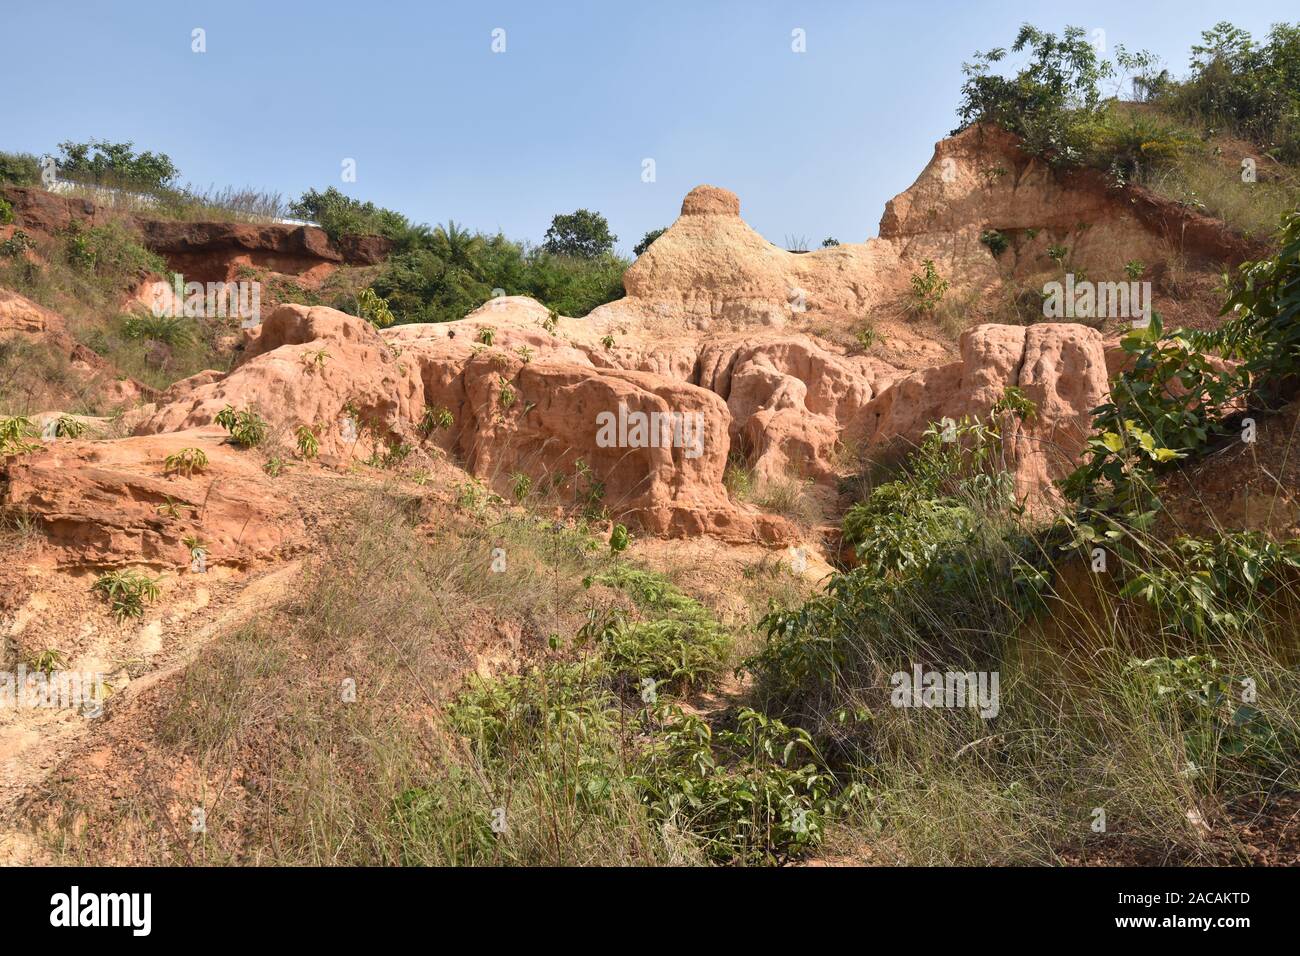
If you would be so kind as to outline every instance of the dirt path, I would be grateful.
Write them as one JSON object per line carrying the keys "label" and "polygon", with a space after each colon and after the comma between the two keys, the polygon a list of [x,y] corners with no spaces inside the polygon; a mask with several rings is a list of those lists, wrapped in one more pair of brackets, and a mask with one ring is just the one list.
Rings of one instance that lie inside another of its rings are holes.
{"label": "dirt path", "polygon": [[105,673],[105,685],[111,688],[100,717],[85,716],[74,708],[6,708],[0,711],[0,866],[46,862],[43,850],[33,843],[18,819],[18,804],[22,797],[45,780],[50,772],[93,743],[102,728],[126,704],[186,666],[211,640],[271,607],[290,590],[303,565],[299,559],[262,572],[240,573],[214,571],[207,575],[188,575],[165,583],[164,598],[132,626],[120,627],[98,608],[89,619],[103,622],[98,626],[87,623],[86,613],[68,613],[87,600],[85,582],[77,576],[52,575],[30,594],[12,617],[9,638],[29,637],[26,632],[38,628],[43,644],[73,648],[66,665],[67,670]]}

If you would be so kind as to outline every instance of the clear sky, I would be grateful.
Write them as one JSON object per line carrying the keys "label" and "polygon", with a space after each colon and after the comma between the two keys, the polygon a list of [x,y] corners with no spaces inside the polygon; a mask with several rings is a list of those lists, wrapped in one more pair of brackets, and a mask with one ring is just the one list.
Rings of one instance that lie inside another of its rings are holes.
{"label": "clear sky", "polygon": [[[539,241],[553,214],[584,207],[604,212],[626,253],[646,230],[671,223],[687,190],[703,182],[738,192],[744,217],[767,238],[858,241],[875,234],[885,201],[912,183],[937,141],[955,126],[961,64],[976,50],[1009,45],[1024,20],[1055,32],[1068,23],[1104,33],[1106,47],[1148,48],[1180,75],[1199,32],[1226,18],[1262,38],[1272,22],[1300,18],[1295,0],[1141,2],[889,2],[722,0],[455,3],[370,0],[82,2],[0,0],[4,94],[0,99],[0,149],[53,153],[59,141],[105,138],[168,153],[195,186],[249,185],[290,196],[331,184],[430,224],[451,219],[474,228]],[[340,182],[343,159],[356,159],[357,182]],[[205,29],[207,53],[192,53],[191,31]],[[492,30],[505,30],[505,53],[492,53]],[[792,52],[794,29],[806,31],[806,53]],[[655,160],[656,182],[641,181],[645,158]]]}

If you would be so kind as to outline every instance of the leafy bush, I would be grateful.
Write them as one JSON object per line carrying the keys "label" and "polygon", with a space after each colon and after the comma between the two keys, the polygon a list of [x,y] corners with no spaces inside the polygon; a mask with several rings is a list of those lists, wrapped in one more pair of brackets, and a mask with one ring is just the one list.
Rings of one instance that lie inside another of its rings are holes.
{"label": "leafy bush", "polygon": [[731,643],[729,635],[703,606],[660,575],[620,565],[586,580],[585,584],[597,583],[627,591],[638,607],[650,615],[645,619],[631,619],[617,611],[604,617],[592,616],[580,635],[580,643],[593,639],[610,671],[626,688],[639,688],[642,681],[650,678],[673,692],[713,682],[724,667]]}
{"label": "leafy bush", "polygon": [[35,185],[40,182],[40,168],[39,159],[35,155],[22,153],[12,153],[0,151],[0,185],[9,184],[20,186],[28,186]]}
{"label": "leafy bush", "polygon": [[197,448],[189,447],[167,456],[164,461],[165,473],[178,472],[190,478],[195,471],[201,472],[207,469],[208,461],[205,452]]}
{"label": "leafy bush", "polygon": [[982,232],[980,236],[980,242],[988,247],[994,258],[999,256],[1010,246],[1010,241],[1004,234],[997,230],[989,229]]}
{"label": "leafy bush", "polygon": [[909,305],[910,311],[931,315],[940,304],[948,288],[949,282],[940,276],[932,259],[926,259],[923,263],[923,273],[911,275],[910,282],[911,287]]}
{"label": "leafy bush", "polygon": [[419,426],[421,433],[427,436],[438,428],[449,429],[454,425],[454,417],[451,411],[441,406],[426,406]]}
{"label": "leafy bush", "polygon": [[289,206],[290,215],[316,223],[335,241],[349,235],[379,235],[395,241],[406,240],[410,237],[411,226],[408,220],[398,212],[377,206],[372,202],[356,200],[332,186],[321,192],[311,188]]}
{"label": "leafy bush", "polygon": [[36,431],[30,420],[22,416],[0,417],[0,456],[24,454],[42,447],[37,443],[27,441],[27,437],[35,437]]}
{"label": "leafy bush", "polygon": [[365,288],[358,293],[357,302],[358,316],[365,319],[381,329],[393,325],[394,317],[389,307],[388,301],[376,294],[372,288]]}
{"label": "leafy bush", "polygon": [[173,346],[186,344],[193,339],[193,320],[180,316],[157,316],[149,314],[127,316],[122,323],[122,333],[125,338],[132,340],[151,340]]}
{"label": "leafy bush", "polygon": [[308,425],[299,425],[295,434],[296,444],[301,456],[306,459],[315,459],[319,452],[319,441],[313,430]]}
{"label": "leafy bush", "polygon": [[16,229],[10,237],[0,242],[0,256],[7,258],[18,258],[27,250],[33,248],[35,244],[29,235],[20,229]]}
{"label": "leafy bush", "polygon": [[56,419],[54,433],[56,437],[65,437],[75,440],[85,433],[87,425],[79,419],[69,415],[62,414]]}
{"label": "leafy bush", "polygon": [[1228,129],[1268,149],[1284,162],[1300,161],[1300,25],[1275,23],[1263,45],[1254,40],[1248,32],[1225,21],[1202,33],[1202,43],[1192,47],[1191,73],[1183,83],[1168,85],[1158,101],[1178,113],[1212,128]]}
{"label": "leafy bush", "polygon": [[233,406],[227,405],[218,414],[214,422],[227,430],[236,444],[246,448],[258,446],[264,441],[268,432],[268,423],[250,406],[236,412]]}
{"label": "leafy bush", "polygon": [[123,569],[106,573],[98,577],[91,589],[103,595],[108,602],[113,613],[121,620],[130,617],[142,617],[145,603],[157,599],[160,593],[156,579],[135,571]]}
{"label": "leafy bush", "polygon": [[825,819],[834,812],[835,779],[823,769],[808,733],[747,708],[738,712],[735,728],[713,732],[705,721],[676,707],[667,707],[664,726],[638,760],[635,781],[654,820],[686,832],[697,841],[709,860],[731,864],[781,863],[804,854],[822,842]]}

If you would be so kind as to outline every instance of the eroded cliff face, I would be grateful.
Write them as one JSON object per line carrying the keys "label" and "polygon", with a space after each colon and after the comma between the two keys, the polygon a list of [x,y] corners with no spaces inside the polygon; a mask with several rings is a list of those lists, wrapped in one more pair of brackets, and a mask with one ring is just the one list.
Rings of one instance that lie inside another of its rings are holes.
{"label": "eroded cliff face", "polygon": [[[974,323],[1010,287],[1062,268],[1048,247],[1069,247],[1070,267],[1100,278],[1122,273],[1125,262],[1139,258],[1156,273],[1175,258],[1233,259],[1249,251],[1223,227],[1190,220],[1147,196],[1117,193],[1089,173],[1062,175],[1020,153],[1006,134],[975,128],[942,143],[914,185],[888,204],[878,238],[798,255],[773,246],[744,222],[738,197],[717,186],[699,186],[684,198],[680,217],[625,274],[626,297],[578,319],[551,316],[540,303],[521,297],[496,298],[458,322],[379,329],[328,307],[280,306],[249,332],[231,373],[205,372],[176,384],[122,420],[133,437],[110,443],[65,442],[5,463],[2,500],[40,520],[60,553],[102,563],[161,560],[181,546],[149,516],[164,488],[180,489],[174,474],[164,480],[164,459],[184,443],[207,450],[213,474],[249,504],[204,508],[205,528],[235,561],[257,560],[300,541],[301,507],[283,507],[272,482],[223,441],[213,422],[224,406],[257,408],[288,458],[298,429],[309,428],[320,443],[320,464],[340,468],[381,461],[396,449],[416,460],[452,462],[504,495],[522,479],[573,505],[596,496],[612,516],[651,534],[777,543],[797,540],[809,530],[732,495],[724,478],[729,464],[744,466],[758,483],[798,482],[835,510],[838,483],[867,460],[916,442],[933,421],[986,415],[1009,386],[1018,388],[1038,407],[1036,416],[1008,426],[1002,441],[1020,495],[1032,504],[1047,502],[1086,442],[1092,409],[1105,400],[1112,347],[1102,331],[1076,322]],[[260,254],[284,268],[382,256],[381,249],[338,250],[313,232],[211,224],[153,223],[144,230],[153,245],[179,257],[218,256],[210,274],[223,280]],[[954,345],[899,310],[911,278],[928,258],[951,283],[949,295],[968,305],[971,325]],[[851,349],[836,343],[865,320],[884,328],[888,347]],[[1008,239],[1000,256],[981,238],[992,229]],[[52,225],[62,212],[27,203]]]}

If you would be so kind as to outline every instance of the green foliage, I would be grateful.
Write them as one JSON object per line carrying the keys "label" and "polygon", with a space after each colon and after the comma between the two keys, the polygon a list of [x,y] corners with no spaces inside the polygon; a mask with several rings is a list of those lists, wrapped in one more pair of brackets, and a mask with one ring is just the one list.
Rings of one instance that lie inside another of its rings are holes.
{"label": "green foliage", "polygon": [[122,322],[122,334],[126,339],[161,342],[169,346],[187,345],[193,338],[193,320],[180,316],[156,316],[150,313],[126,316]]}
{"label": "green foliage", "polygon": [[21,153],[12,153],[0,151],[0,185],[32,186],[40,183],[40,162],[36,155]]}
{"label": "green foliage", "polygon": [[632,536],[624,524],[615,524],[611,531],[609,539],[609,546],[611,554],[618,554],[624,552],[630,545]]}
{"label": "green foliage", "polygon": [[232,405],[226,405],[216,416],[215,422],[227,430],[236,444],[246,448],[256,447],[264,441],[268,432],[268,423],[250,406],[238,411]]}
{"label": "green foliage", "polygon": [[164,463],[164,473],[181,473],[190,478],[195,471],[201,472],[207,469],[208,459],[205,453],[199,448],[188,447],[165,457]]}
{"label": "green foliage", "polygon": [[1202,33],[1202,43],[1192,46],[1191,74],[1183,83],[1170,85],[1159,99],[1173,110],[1208,126],[1229,130],[1264,147],[1285,163],[1300,160],[1300,25],[1280,23],[1273,26],[1265,43],[1256,42],[1248,32],[1225,21]]}
{"label": "green foliage", "polygon": [[20,229],[16,229],[10,237],[0,242],[0,256],[11,259],[20,257],[27,250],[35,247],[35,243],[27,233]]}
{"label": "green foliage", "polygon": [[1082,28],[1067,26],[1059,37],[1024,23],[1010,50],[1016,53],[1028,52],[1030,60],[1009,78],[992,72],[993,67],[1007,57],[1005,47],[975,54],[975,62],[962,65],[965,78],[959,111],[962,129],[979,122],[990,122],[1021,136],[1026,152],[1060,163],[1081,163],[1087,143],[1079,128],[1102,110],[1099,81],[1113,74],[1113,67],[1099,56]]}
{"label": "green foliage", "polygon": [[179,170],[166,153],[136,152],[132,142],[114,143],[104,140],[92,140],[81,143],[69,141],[58,144],[61,155],[57,162],[61,177],[68,179],[113,187],[141,190],[161,190],[171,187],[179,175]]}
{"label": "green foliage", "polygon": [[932,259],[926,259],[923,263],[923,273],[913,274],[910,279],[911,292],[910,290],[909,310],[917,313],[932,314],[942,301],[949,285],[948,281],[940,276]]}
{"label": "green foliage", "polygon": [[1010,241],[1004,234],[997,230],[989,229],[982,232],[980,236],[980,242],[984,244],[990,251],[995,258],[999,256],[1010,246]]}
{"label": "green foliage", "polygon": [[64,259],[78,271],[102,280],[105,285],[119,290],[135,282],[143,272],[165,273],[168,269],[162,258],[146,249],[140,242],[137,235],[119,222],[86,228],[75,221],[61,233]]}
{"label": "green foliage", "polygon": [[656,240],[666,231],[666,227],[655,229],[646,232],[641,240],[634,246],[633,251],[634,256],[638,257],[645,253],[652,244]]}
{"label": "green foliage", "polygon": [[675,692],[711,682],[720,674],[730,647],[730,637],[703,606],[658,574],[621,565],[584,581],[626,590],[646,617],[632,619],[618,611],[602,616],[593,613],[580,635],[580,642],[594,640],[613,675],[635,688],[648,678]]}
{"label": "green foliage", "polygon": [[522,503],[527,499],[532,490],[532,479],[527,474],[520,472],[516,472],[510,476],[512,494],[516,501]]}
{"label": "green foliage", "polygon": [[1258,532],[1222,532],[1210,541],[1184,536],[1174,539],[1171,555],[1148,555],[1121,591],[1122,596],[1141,599],[1175,632],[1198,637],[1237,632],[1251,624],[1265,598],[1294,578],[1293,572],[1300,570],[1300,538],[1281,544]]}
{"label": "green foliage", "polygon": [[48,675],[56,671],[66,668],[67,664],[66,656],[59,650],[52,648],[47,648],[28,658],[26,663],[31,670]]}
{"label": "green foliage", "polygon": [[944,641],[962,621],[980,620],[979,634],[1010,634],[1021,620],[1041,607],[1046,580],[1041,553],[1022,526],[1013,483],[1001,459],[1001,428],[1009,417],[1029,418],[1036,414],[1031,401],[1010,388],[985,420],[968,419],[931,426],[895,480],[878,484],[865,500],[851,507],[843,520],[842,541],[855,549],[859,563],[854,569],[832,575],[823,594],[793,609],[774,608],[761,622],[767,643],[742,665],[757,676],[765,693],[784,700],[821,693],[838,682],[844,670],[853,666],[863,640]]}
{"label": "green foliage", "polygon": [[1243,690],[1255,680],[1249,675],[1233,675],[1213,655],[1197,654],[1173,658],[1166,656],[1131,660],[1125,668],[1159,720],[1177,730],[1185,743],[1188,772],[1203,780],[1203,770],[1223,762],[1256,767],[1269,777],[1283,776],[1294,763],[1300,744],[1293,729],[1273,719],[1252,704],[1241,700]]}
{"label": "green foliage", "polygon": [[119,569],[99,576],[92,587],[93,591],[102,595],[109,603],[111,610],[120,621],[130,617],[142,618],[145,603],[156,600],[160,593],[156,579],[141,573],[127,569]]}
{"label": "green foliage", "polygon": [[394,318],[387,300],[381,297],[371,288],[365,288],[358,293],[357,300],[358,315],[380,328],[384,328],[393,324]]}
{"label": "green foliage", "polygon": [[490,346],[493,344],[495,336],[495,329],[488,327],[480,327],[477,334],[477,341],[485,345]]}
{"label": "green foliage", "polygon": [[62,413],[56,420],[54,432],[56,437],[63,437],[75,440],[85,433],[87,425],[79,419]]}
{"label": "green foliage", "polygon": [[511,384],[503,378],[499,378],[499,396],[498,400],[499,404],[502,409],[509,409],[517,402],[517,393]]}
{"label": "green foliage", "polygon": [[27,437],[35,437],[36,431],[32,423],[28,418],[20,416],[0,417],[0,456],[25,454],[41,447],[39,443],[26,441]]}
{"label": "green foliage", "polygon": [[610,232],[608,222],[601,214],[584,209],[579,209],[570,214],[558,214],[552,218],[552,222],[545,235],[542,248],[550,254],[592,260],[611,253],[617,237]]}
{"label": "green foliage", "polygon": [[832,248],[841,245],[840,241],[832,237],[828,237],[821,242],[822,248]]}
{"label": "green foliage", "polygon": [[738,713],[735,728],[714,732],[702,718],[672,706],[664,710],[665,725],[638,761],[636,782],[654,821],[681,829],[698,840],[708,859],[725,864],[779,864],[807,853],[823,840],[825,820],[834,812],[834,778],[824,770],[808,734],[746,707]]}
{"label": "green foliage", "polygon": [[321,192],[311,188],[288,207],[292,216],[316,223],[336,241],[347,235],[379,235],[395,241],[407,239],[411,227],[406,217],[394,211],[352,198],[332,186]]}
{"label": "green foliage", "polygon": [[295,432],[296,442],[299,453],[303,458],[308,460],[316,458],[319,452],[319,440],[312,428],[306,425],[299,425]]}
{"label": "green foliage", "polygon": [[6,225],[14,222],[14,215],[12,205],[2,196],[0,196],[0,225]]}
{"label": "green foliage", "polygon": [[419,428],[422,434],[428,435],[438,428],[449,429],[454,425],[454,417],[451,411],[442,406],[426,406],[422,416]]}

